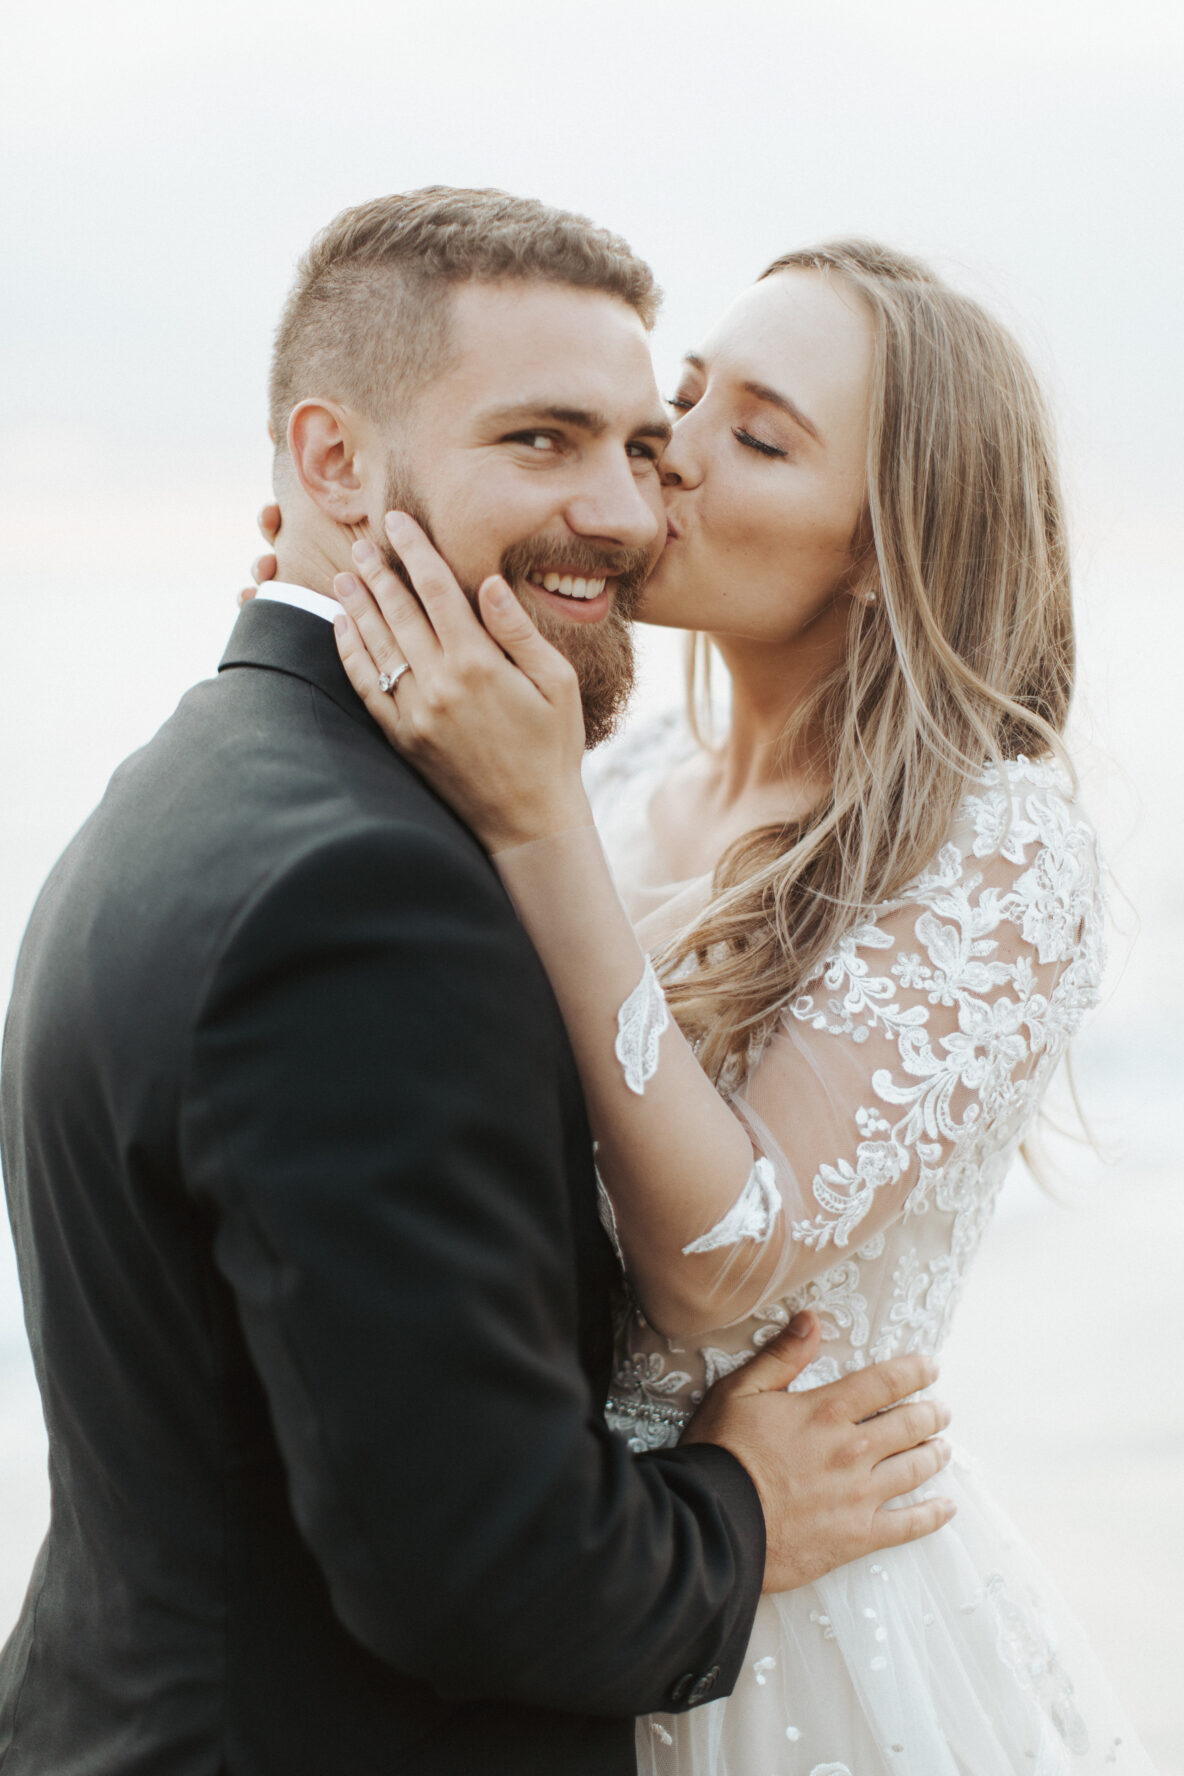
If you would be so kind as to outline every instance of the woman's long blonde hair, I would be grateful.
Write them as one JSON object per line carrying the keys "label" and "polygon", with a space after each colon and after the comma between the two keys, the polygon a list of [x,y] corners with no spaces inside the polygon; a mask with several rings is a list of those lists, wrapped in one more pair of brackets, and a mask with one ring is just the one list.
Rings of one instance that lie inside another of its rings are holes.
{"label": "woman's long blonde hair", "polygon": [[[711,1077],[720,1081],[742,1075],[747,1057],[841,936],[869,910],[898,894],[948,840],[968,785],[990,761],[1058,754],[1073,684],[1074,636],[1066,530],[1050,420],[1030,366],[1012,334],[971,299],[949,288],[921,263],[876,244],[854,239],[787,254],[761,275],[804,269],[840,279],[867,305],[875,329],[867,468],[868,501],[857,542],[874,602],[851,597],[844,658],[787,725],[781,741],[787,765],[805,734],[821,744],[834,792],[803,821],[756,829],[731,846],[716,868],[711,902],[694,924],[669,944],[660,959],[669,1002]],[[688,673],[693,725],[706,663],[703,638],[695,638]]]}

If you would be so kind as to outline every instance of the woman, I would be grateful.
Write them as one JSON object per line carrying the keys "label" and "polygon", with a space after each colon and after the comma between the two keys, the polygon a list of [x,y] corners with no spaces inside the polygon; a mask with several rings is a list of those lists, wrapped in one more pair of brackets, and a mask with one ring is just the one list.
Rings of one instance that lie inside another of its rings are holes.
{"label": "woman", "polygon": [[[706,634],[732,680],[728,732],[717,746],[672,723],[628,740],[581,778],[582,729],[573,675],[495,578],[478,595],[488,635],[479,672],[458,673],[426,623],[392,633],[382,614],[397,586],[372,547],[334,586],[350,617],[338,632],[345,667],[372,714],[484,839],[552,978],[577,1054],[599,1148],[605,1215],[630,1282],[609,1419],[639,1450],[675,1440],[706,1385],[744,1361],[803,1305],[820,1315],[828,1344],[803,1386],[906,1349],[938,1350],[998,1189],[1068,1040],[1099,992],[1103,923],[1096,844],[1075,800],[1061,745],[1074,671],[1068,557],[1047,419],[1023,354],[999,324],[911,259],[850,241],[777,260],[689,361],[673,404],[680,416],[663,463],[671,540],[645,594],[642,618]],[[638,1723],[639,1768],[656,1776],[875,1776],[893,1771],[955,1776],[1149,1768],[1084,1654],[1050,1615],[1046,1585],[965,1464],[950,1474],[958,1517],[932,1538],[841,1569],[814,1586],[761,1599],[745,1673],[729,1699]],[[441,568],[417,526],[395,518],[388,534],[413,582]]]}

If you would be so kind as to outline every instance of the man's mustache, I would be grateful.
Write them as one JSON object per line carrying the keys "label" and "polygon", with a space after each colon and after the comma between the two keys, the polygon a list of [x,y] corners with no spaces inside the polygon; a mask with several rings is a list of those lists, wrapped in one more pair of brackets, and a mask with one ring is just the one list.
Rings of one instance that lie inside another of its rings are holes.
{"label": "man's mustache", "polygon": [[618,581],[616,591],[618,603],[630,604],[644,585],[651,566],[650,551],[642,549],[610,548],[579,538],[566,538],[562,542],[540,536],[527,538],[508,547],[503,553],[499,566],[500,573],[513,586],[525,579],[537,579],[547,572],[562,572],[585,578],[612,578]]}

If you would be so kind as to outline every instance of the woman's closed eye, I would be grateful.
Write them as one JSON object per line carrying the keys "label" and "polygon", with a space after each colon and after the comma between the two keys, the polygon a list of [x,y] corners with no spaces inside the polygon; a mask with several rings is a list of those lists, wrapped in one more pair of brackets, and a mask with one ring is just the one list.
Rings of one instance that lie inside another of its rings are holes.
{"label": "woman's closed eye", "polygon": [[[790,454],[787,449],[774,445],[754,435],[742,426],[733,427],[733,435],[744,448],[772,458],[786,458]],[[691,395],[680,393],[666,398],[666,405],[684,416],[696,405],[696,400]]]}
{"label": "woman's closed eye", "polygon": [[770,444],[757,438],[741,426],[733,429],[733,434],[739,443],[745,447],[770,457],[779,458],[785,458],[790,454],[786,449]]}

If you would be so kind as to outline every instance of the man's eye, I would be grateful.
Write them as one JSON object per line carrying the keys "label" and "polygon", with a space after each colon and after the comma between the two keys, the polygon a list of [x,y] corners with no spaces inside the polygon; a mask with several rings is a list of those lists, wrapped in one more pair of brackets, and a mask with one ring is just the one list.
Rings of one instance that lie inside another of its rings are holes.
{"label": "man's eye", "polygon": [[660,451],[654,446],[643,442],[637,441],[630,443],[627,447],[627,453],[638,460],[648,461],[657,463]]}
{"label": "man's eye", "polygon": [[525,444],[531,448],[542,452],[557,449],[557,441],[551,433],[524,431],[513,435],[506,441]]}

